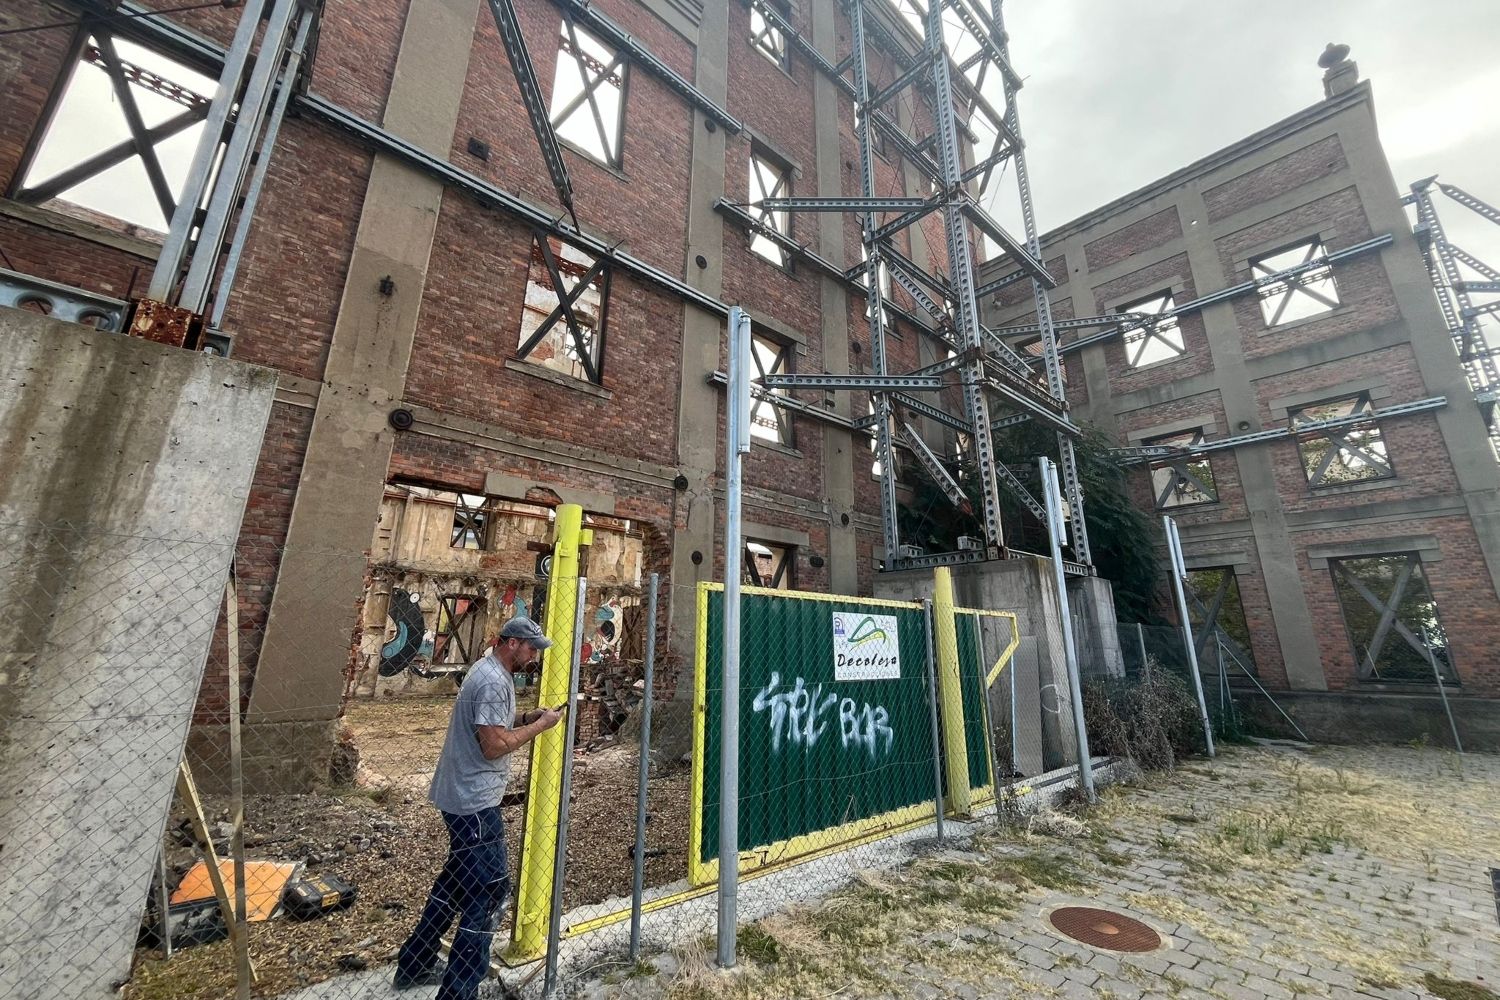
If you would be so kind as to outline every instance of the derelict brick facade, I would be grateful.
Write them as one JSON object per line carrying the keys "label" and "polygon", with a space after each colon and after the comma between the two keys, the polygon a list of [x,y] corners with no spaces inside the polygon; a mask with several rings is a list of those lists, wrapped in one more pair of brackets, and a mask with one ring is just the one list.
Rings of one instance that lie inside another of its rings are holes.
{"label": "derelict brick facade", "polygon": [[[1067,260],[1048,267],[1062,282],[1052,296],[1080,315],[1104,315],[1139,297],[1171,289],[1177,304],[1250,280],[1252,260],[1314,237],[1332,252],[1390,232],[1393,244],[1335,265],[1337,306],[1310,316],[1269,327],[1258,294],[1243,294],[1180,316],[1184,354],[1131,369],[1120,336],[1066,354],[1074,416],[1100,425],[1122,445],[1133,446],[1166,434],[1200,430],[1207,442],[1284,427],[1295,407],[1355,392],[1367,392],[1377,410],[1443,396],[1447,405],[1378,421],[1394,474],[1387,479],[1311,488],[1295,438],[1283,437],[1210,452],[1217,501],[1167,508],[1180,526],[1188,569],[1233,568],[1261,682],[1295,702],[1297,693],[1432,694],[1433,684],[1362,680],[1328,560],[1416,550],[1436,603],[1459,684],[1450,694],[1479,702],[1500,695],[1500,657],[1493,640],[1500,625],[1500,538],[1495,517],[1497,470],[1481,418],[1448,337],[1374,126],[1372,92],[1367,84],[1332,98],[1045,236],[1044,253]],[[986,305],[991,327],[1033,322],[1030,303],[1011,287]],[[1141,506],[1159,516],[1148,466],[1140,463],[1133,474],[1132,493]],[[1343,738],[1381,738],[1346,718]]]}
{"label": "derelict brick facade", "polygon": [[[600,385],[585,384],[516,357],[534,233],[529,225],[450,188],[437,200],[430,246],[407,247],[411,269],[388,294],[359,282],[371,249],[361,230],[385,210],[406,211],[407,166],[398,167],[294,103],[281,131],[224,321],[236,357],[279,370],[282,380],[244,522],[239,581],[244,632],[259,632],[291,592],[320,583],[282,573],[282,548],[322,537],[317,525],[350,520],[374,529],[379,509],[308,510],[306,487],[331,472],[317,452],[317,428],[350,420],[344,401],[372,390],[348,363],[350,345],[361,338],[390,353],[380,376],[396,388],[388,408],[408,407],[417,417],[410,432],[377,431],[368,474],[474,493],[497,481],[532,484],[510,499],[586,496],[597,512],[635,520],[671,547],[703,553],[700,563],[658,557],[674,645],[690,650],[694,584],[721,576],[723,392],[706,405],[701,388],[725,359],[696,340],[704,313],[676,294],[619,269],[611,274]],[[799,260],[779,269],[750,250],[750,237],[712,202],[745,202],[752,150],[787,166],[794,195],[858,194],[860,189],[852,102],[795,52],[779,67],[752,45],[749,7],[682,0],[599,0],[594,5],[671,68],[715,97],[746,129],[731,135],[642,66],[626,62],[621,164],[607,167],[564,143],[581,227],[669,274],[752,311],[760,335],[794,346],[793,372],[873,370],[863,295]],[[143,294],[162,236],[58,202],[35,206],[14,202],[24,156],[44,132],[47,95],[70,73],[72,32],[56,31],[0,39],[0,191],[0,267],[116,297]],[[867,437],[796,414],[790,444],[757,446],[746,463],[748,532],[795,547],[794,583],[803,589],[869,589],[880,546],[879,497]],[[399,130],[413,98],[440,67],[420,63],[426,20],[465,9],[470,0],[326,0],[307,89],[367,121]],[[475,0],[470,52],[448,52],[445,62],[469,65],[445,112],[457,121],[449,142],[407,137],[460,169],[562,217],[487,5]],[[516,10],[545,99],[552,92],[564,3],[517,0]],[[859,221],[792,217],[791,238],[845,269],[860,261]],[[844,16],[798,0],[787,8],[792,23],[833,57],[851,35]],[[901,239],[902,250],[936,273],[947,272],[942,226],[936,218]],[[936,357],[918,330],[905,323],[888,345],[891,372],[910,370]],[[172,14],[172,20],[222,47],[231,38],[238,9]],[[891,155],[876,160],[877,186],[890,195],[926,194],[925,182]],[[56,3],[22,0],[0,10],[0,29],[56,19]],[[871,50],[871,87],[882,87],[899,73],[897,60]],[[863,400],[799,396],[847,416],[862,416]],[[391,333],[411,307],[417,312],[408,355]],[[199,716],[222,718],[223,689],[208,685]],[[896,113],[907,125],[930,116],[919,100],[905,100]],[[821,113],[839,122],[837,140],[821,143],[814,119]],[[353,306],[372,309],[368,329],[344,329]],[[321,695],[301,720],[314,721],[337,709]],[[140,24],[120,23],[121,36],[152,46]],[[351,628],[358,592],[336,607]],[[701,495],[711,498],[709,521],[690,513]],[[908,312],[918,307],[899,287],[890,301]],[[836,501],[837,482],[852,482],[852,500]],[[825,332],[836,329],[837,350],[825,350]],[[487,159],[471,152],[471,139],[488,147]],[[192,68],[214,77],[218,68],[205,61]],[[343,670],[343,664],[310,664],[308,670]]]}

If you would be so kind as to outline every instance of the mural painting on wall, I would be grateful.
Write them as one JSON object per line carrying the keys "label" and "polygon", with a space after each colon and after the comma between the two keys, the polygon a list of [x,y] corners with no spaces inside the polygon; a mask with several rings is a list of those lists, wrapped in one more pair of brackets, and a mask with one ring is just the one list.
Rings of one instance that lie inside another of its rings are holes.
{"label": "mural painting on wall", "polygon": [[420,596],[402,589],[392,589],[388,606],[388,616],[396,629],[396,635],[382,646],[379,674],[385,677],[396,676],[406,669],[419,654],[424,643],[425,621],[420,605]]}

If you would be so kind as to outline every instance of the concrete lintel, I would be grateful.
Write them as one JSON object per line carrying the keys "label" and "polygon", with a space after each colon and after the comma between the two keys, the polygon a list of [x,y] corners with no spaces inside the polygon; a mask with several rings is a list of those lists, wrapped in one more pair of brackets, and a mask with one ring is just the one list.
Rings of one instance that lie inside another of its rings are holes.
{"label": "concrete lintel", "polygon": [[776,526],[747,522],[743,525],[745,538],[773,544],[807,549],[811,543],[808,532]]}
{"label": "concrete lintel", "polygon": [[1273,418],[1280,420],[1287,419],[1290,410],[1336,397],[1351,395],[1362,392],[1369,392],[1373,400],[1385,400],[1393,396],[1385,375],[1375,375],[1354,379],[1349,379],[1315,390],[1308,390],[1271,399],[1266,402]]}
{"label": "concrete lintel", "polygon": [[531,489],[542,489],[552,492],[564,503],[580,505],[587,513],[614,515],[616,507],[616,499],[613,494],[577,489],[499,472],[491,471],[486,474],[485,491],[486,495],[524,501]]}
{"label": "concrete lintel", "polygon": [[1441,546],[1436,536],[1423,534],[1403,536],[1397,535],[1362,541],[1345,541],[1308,546],[1306,552],[1311,568],[1326,569],[1330,559],[1345,559],[1404,552],[1417,552],[1425,564],[1442,560]]}
{"label": "concrete lintel", "polygon": [[1128,440],[1137,443],[1149,439],[1192,430],[1202,430],[1206,437],[1219,433],[1219,421],[1217,415],[1211,412],[1203,412],[1180,419],[1128,432]]}

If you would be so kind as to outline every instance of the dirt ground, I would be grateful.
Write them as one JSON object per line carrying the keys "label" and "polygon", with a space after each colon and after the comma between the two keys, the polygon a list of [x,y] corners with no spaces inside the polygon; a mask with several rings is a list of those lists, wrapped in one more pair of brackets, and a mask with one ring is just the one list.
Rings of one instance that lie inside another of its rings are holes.
{"label": "dirt ground", "polygon": [[[351,908],[303,923],[282,916],[249,926],[250,955],[259,977],[254,995],[268,996],[388,961],[411,928],[445,856],[448,842],[440,816],[425,798],[451,709],[452,697],[363,701],[351,706],[346,720],[361,758],[355,785],[290,796],[246,796],[246,859],[302,863],[306,874],[339,876],[357,887],[357,900]],[[638,750],[633,742],[575,754],[565,910],[628,895],[631,888]],[[122,995],[129,1000],[202,1000],[233,995],[233,954],[227,940],[180,950],[167,962],[156,949],[139,949],[134,976]],[[685,876],[690,776],[685,768],[669,770],[657,765],[648,795],[647,887],[667,884]],[[172,884],[199,858],[187,836],[173,833],[187,818],[179,803],[169,821],[167,858]],[[503,808],[513,875],[519,860],[525,806],[517,801]],[[215,797],[204,800],[209,823],[227,834],[228,799]],[[527,754],[513,761],[508,801],[527,788]],[[522,709],[531,691],[521,691]],[[496,941],[508,938],[508,925]]]}

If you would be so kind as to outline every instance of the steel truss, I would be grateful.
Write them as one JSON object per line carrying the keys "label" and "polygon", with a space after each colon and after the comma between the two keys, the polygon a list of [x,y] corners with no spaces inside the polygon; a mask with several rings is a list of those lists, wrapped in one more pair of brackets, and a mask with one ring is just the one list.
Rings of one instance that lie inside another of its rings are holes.
{"label": "steel truss", "polygon": [[1417,220],[1414,227],[1447,327],[1483,416],[1493,446],[1500,455],[1500,424],[1496,412],[1497,393],[1500,389],[1500,368],[1483,319],[1500,312],[1500,284],[1500,270],[1449,241],[1437,210],[1434,189],[1489,222],[1500,225],[1500,211],[1456,186],[1438,183],[1435,176],[1414,183],[1402,203],[1415,207]]}
{"label": "steel truss", "polygon": [[[1078,561],[1091,562],[1072,440],[1079,432],[1069,419],[1047,291],[1056,284],[1041,261],[1016,101],[1020,80],[1010,65],[999,0],[986,13],[975,0],[906,0],[920,18],[920,39],[893,4],[875,0],[844,0],[851,27],[851,52],[835,65],[787,22],[771,0],[744,0],[799,53],[854,101],[862,189],[857,196],[765,198],[753,207],[763,211],[852,213],[860,219],[865,262],[831,276],[858,282],[869,303],[872,375],[781,375],[763,379],[765,386],[785,390],[863,390],[870,394],[873,413],[854,421],[855,429],[872,431],[879,468],[887,570],[1002,558],[1005,551],[999,496],[1001,486],[1017,492],[1028,510],[1039,511],[1042,505],[995,461],[992,428],[1035,418],[1057,431]],[[892,419],[897,405],[970,436],[981,485],[982,550],[928,554],[903,545],[898,526],[894,447],[898,442],[910,450],[958,508],[970,506],[957,482],[908,423]],[[980,322],[975,233],[989,237],[1033,286],[1042,334],[1044,379],[1039,381],[1028,361]],[[917,326],[955,356],[903,374],[889,369],[886,338],[893,315],[880,275],[888,274],[931,320]],[[1015,237],[989,215],[965,186],[1012,162],[1026,231]],[[877,134],[935,185],[928,197],[884,197],[876,190],[874,144]],[[942,216],[948,253],[946,276],[928,272],[896,249],[893,237],[931,215]],[[885,107],[907,90],[916,92],[932,110],[932,134],[914,137],[897,124]],[[911,397],[909,392],[958,387],[964,402],[962,417]],[[896,67],[895,79],[877,88],[870,79],[870,47],[877,45]],[[959,66],[944,35],[957,29],[967,33],[978,51]],[[993,147],[983,150],[964,116],[973,113],[996,135]],[[1006,108],[997,111],[984,94],[984,82],[992,73],[1001,81]],[[722,202],[716,207],[747,225],[754,220],[749,207]],[[793,252],[807,250],[761,226],[759,231]],[[826,274],[828,261],[809,261]],[[956,383],[942,377],[957,372]]]}

